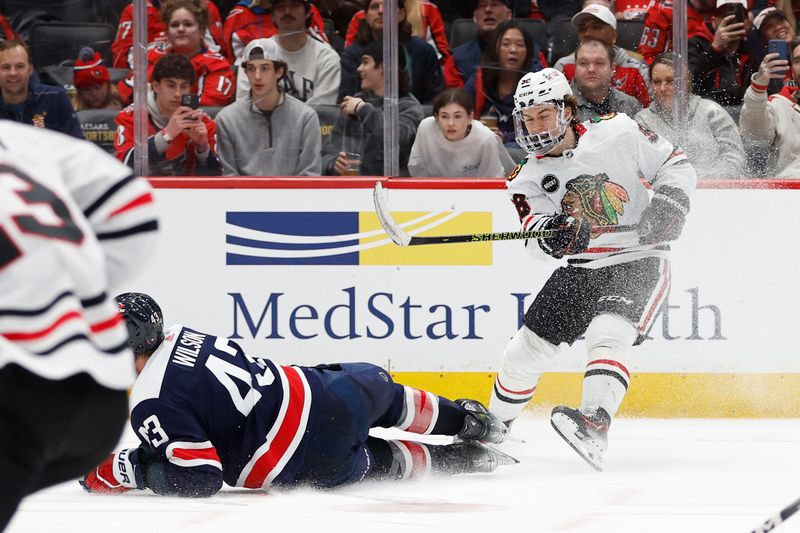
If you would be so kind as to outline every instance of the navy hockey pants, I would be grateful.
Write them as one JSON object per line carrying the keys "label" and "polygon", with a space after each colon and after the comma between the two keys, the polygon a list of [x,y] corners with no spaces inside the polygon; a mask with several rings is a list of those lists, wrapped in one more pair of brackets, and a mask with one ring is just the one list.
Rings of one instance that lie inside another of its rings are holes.
{"label": "navy hockey pants", "polygon": [[393,382],[387,371],[375,365],[364,363],[324,365],[308,368],[321,383],[321,397],[314,397],[312,408],[314,414],[307,433],[307,441],[303,465],[295,481],[309,483],[321,487],[330,487],[362,479],[372,467],[370,453],[366,445],[370,427],[390,427],[396,424],[402,410],[403,388]]}

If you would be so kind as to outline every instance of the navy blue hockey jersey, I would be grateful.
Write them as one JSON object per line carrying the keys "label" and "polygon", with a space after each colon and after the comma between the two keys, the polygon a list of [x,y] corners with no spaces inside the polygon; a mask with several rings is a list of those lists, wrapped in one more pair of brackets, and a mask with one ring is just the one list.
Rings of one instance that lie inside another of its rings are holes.
{"label": "navy blue hockey jersey", "polygon": [[[157,472],[146,483],[154,492],[185,493],[213,493],[220,489],[223,479],[228,485],[262,489],[273,483],[291,482],[302,464],[303,438],[308,424],[315,380],[309,381],[302,367],[279,366],[268,360],[249,357],[232,341],[176,325],[166,329],[164,341],[151,357],[134,385],[131,398],[131,425],[143,444],[135,453],[127,453],[138,471],[136,484],[141,486],[143,470]],[[157,464],[156,471],[145,465]]]}

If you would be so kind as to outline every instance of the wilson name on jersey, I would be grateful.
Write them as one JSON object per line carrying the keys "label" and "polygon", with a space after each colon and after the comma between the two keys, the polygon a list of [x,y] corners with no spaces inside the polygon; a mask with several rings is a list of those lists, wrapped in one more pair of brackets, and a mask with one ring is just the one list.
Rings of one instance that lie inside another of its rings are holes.
{"label": "wilson name on jersey", "polygon": [[212,493],[225,481],[228,485],[252,488],[264,488],[275,482],[291,481],[302,461],[302,441],[308,422],[312,398],[311,387],[302,368],[277,366],[270,360],[248,357],[236,343],[228,339],[207,334],[176,324],[165,331],[165,340],[149,360],[135,384],[131,398],[132,409],[131,424],[142,443],[138,456],[160,464],[173,486],[191,491],[197,483],[206,484]]}

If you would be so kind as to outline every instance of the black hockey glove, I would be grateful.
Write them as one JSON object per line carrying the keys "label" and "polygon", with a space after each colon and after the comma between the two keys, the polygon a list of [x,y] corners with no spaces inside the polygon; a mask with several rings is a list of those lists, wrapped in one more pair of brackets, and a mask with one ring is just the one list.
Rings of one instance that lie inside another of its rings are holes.
{"label": "black hockey glove", "polygon": [[553,216],[543,225],[541,229],[558,231],[553,237],[542,238],[538,239],[539,245],[544,252],[555,258],[561,258],[566,255],[571,255],[580,253],[586,250],[589,244],[591,231],[590,226],[586,221],[563,214],[559,214]]}
{"label": "black hockey glove", "polygon": [[690,207],[689,197],[680,189],[669,186],[661,186],[655,190],[655,193],[649,205],[642,214],[638,227],[639,243],[647,245],[674,240],[679,237],[685,222],[685,218],[689,211]]}

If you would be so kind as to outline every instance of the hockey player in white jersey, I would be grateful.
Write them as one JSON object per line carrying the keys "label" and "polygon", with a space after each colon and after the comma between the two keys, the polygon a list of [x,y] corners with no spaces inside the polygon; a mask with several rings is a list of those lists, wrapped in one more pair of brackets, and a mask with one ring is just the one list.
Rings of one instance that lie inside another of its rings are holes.
{"label": "hockey player in white jersey", "polygon": [[[532,398],[540,377],[558,358],[561,343],[571,344],[584,335],[588,357],[580,408],[556,407],[550,416],[553,427],[590,465],[599,470],[607,444],[607,430],[629,386],[628,354],[632,346],[642,343],[668,293],[670,281],[669,242],[678,238],[690,207],[690,196],[696,184],[696,174],[681,150],[624,115],[611,114],[578,124],[574,118],[577,103],[562,72],[549,68],[523,76],[514,95],[516,140],[529,154],[508,177],[507,188],[524,230],[557,230],[553,237],[525,241],[526,248],[535,256],[567,260],[549,278],[525,314],[522,327],[507,345],[491,395],[490,410],[509,424]],[[654,192],[651,200],[647,186]]]}
{"label": "hockey player in white jersey", "polygon": [[119,317],[111,288],[116,288],[144,264],[151,251],[158,224],[149,183],[130,174],[131,170],[92,144],[50,131],[0,120],[0,481],[0,532],[6,527],[22,498],[45,487],[77,477],[104,459],[118,440],[127,418],[127,390],[136,379],[125,322]]}

